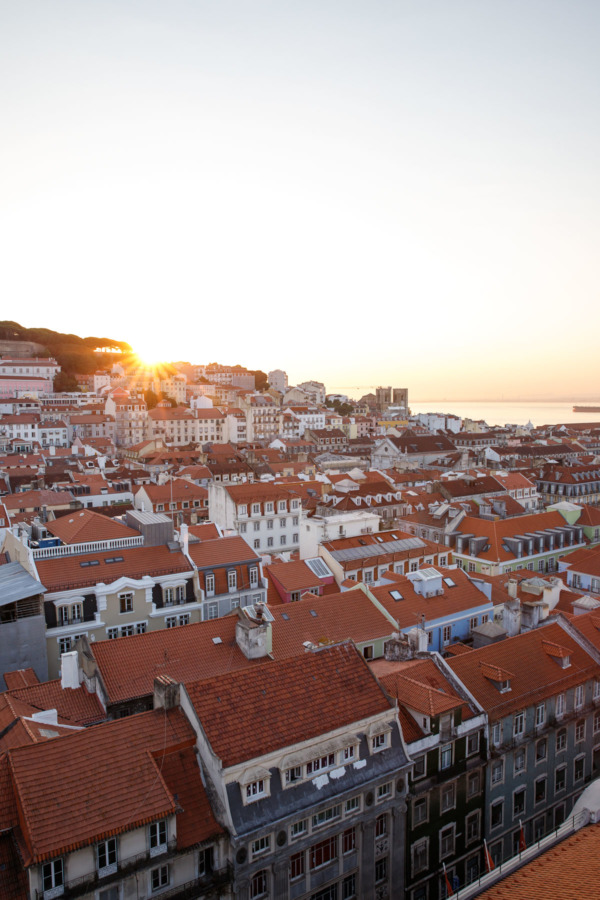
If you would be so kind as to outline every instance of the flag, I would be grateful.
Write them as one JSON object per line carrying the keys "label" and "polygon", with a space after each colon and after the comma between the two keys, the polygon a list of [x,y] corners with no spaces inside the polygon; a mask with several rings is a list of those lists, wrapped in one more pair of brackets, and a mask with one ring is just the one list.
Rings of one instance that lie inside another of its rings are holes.
{"label": "flag", "polygon": [[454,891],[450,883],[447,872],[445,864],[443,864],[443,869],[446,888],[446,896],[449,897],[453,895]]}
{"label": "flag", "polygon": [[519,852],[524,852],[527,848],[522,822],[523,821],[519,820],[520,829],[519,840]]}
{"label": "flag", "polygon": [[490,873],[495,867],[492,857],[487,847],[487,843],[484,839],[484,851],[487,870]]}

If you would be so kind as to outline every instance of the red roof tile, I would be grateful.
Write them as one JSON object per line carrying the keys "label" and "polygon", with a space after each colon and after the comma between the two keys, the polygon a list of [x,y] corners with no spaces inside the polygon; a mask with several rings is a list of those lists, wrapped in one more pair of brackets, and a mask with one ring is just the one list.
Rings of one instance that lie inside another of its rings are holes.
{"label": "red roof tile", "polygon": [[226,768],[288,746],[307,741],[373,715],[387,711],[394,716],[394,709],[359,653],[350,642],[253,668],[243,673],[230,673],[217,678],[188,685],[187,689],[211,746]]}
{"label": "red roof tile", "polygon": [[[61,739],[9,751],[9,765],[21,815],[26,865],[43,861],[175,812],[176,804],[161,775],[160,764],[152,754],[163,754],[165,748],[193,746],[196,736],[180,709],[165,710],[159,709],[77,732]],[[47,778],[49,773],[60,773],[60,778]]]}

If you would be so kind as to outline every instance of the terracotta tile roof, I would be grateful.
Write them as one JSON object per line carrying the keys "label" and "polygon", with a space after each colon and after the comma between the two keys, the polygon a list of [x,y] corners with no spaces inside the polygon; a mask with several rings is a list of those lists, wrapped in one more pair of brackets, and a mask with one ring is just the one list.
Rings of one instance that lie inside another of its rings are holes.
{"label": "terracotta tile roof", "polygon": [[[281,588],[284,593],[299,591],[308,591],[313,589],[318,590],[324,583],[321,578],[313,572],[304,560],[299,560],[294,562],[279,562],[266,567],[265,572],[268,573]],[[334,577],[332,573],[326,577]],[[336,592],[339,590],[336,585]]]}
{"label": "terracotta tile roof", "polygon": [[[123,576],[134,578],[192,571],[192,566],[181,551],[170,551],[166,545],[153,547],[135,547],[40,560],[36,560],[36,566],[41,582],[50,592],[64,589],[89,587],[101,582],[109,584]],[[122,561],[108,563],[108,559],[122,558]],[[86,566],[85,563],[95,561],[99,563]]]}
{"label": "terracotta tile roof", "polygon": [[[426,598],[416,592],[410,579],[406,576],[400,576],[390,585],[370,588],[371,592],[387,611],[399,624],[401,629],[420,623],[422,615],[430,622],[448,615],[487,605],[489,601],[471,582],[464,571],[459,569],[451,570],[436,566],[436,570],[442,575],[442,579],[449,576],[454,583],[455,587],[449,587],[442,581],[443,594]],[[402,600],[397,600],[390,595],[392,590],[401,592]]]}
{"label": "terracotta tile roof", "polygon": [[[0,708],[4,708],[3,704],[10,703],[13,709],[18,710],[17,715],[31,716],[33,712],[55,709],[61,721],[66,724],[77,725],[86,725],[105,720],[106,715],[96,695],[89,692],[84,684],[76,689],[62,689],[60,679],[49,681],[9,690],[0,695]],[[16,703],[24,704],[17,708]]]}
{"label": "terracotta tile roof", "polygon": [[[448,664],[480,703],[495,718],[533,704],[579,684],[600,673],[600,668],[577,642],[556,622],[457,657],[449,658]],[[502,672],[509,673],[510,692],[501,693],[486,673],[488,666],[496,667]],[[562,657],[566,654],[570,657],[570,666],[562,669],[554,653],[548,651],[548,644],[559,645]]]}
{"label": "terracotta tile roof", "polygon": [[188,531],[189,535],[197,538],[202,541],[215,539],[220,537],[219,529],[215,524],[206,522],[205,524],[193,525],[188,526]]}
{"label": "terracotta tile roof", "polygon": [[502,547],[504,539],[529,532],[534,532],[550,528],[565,527],[567,523],[559,511],[550,511],[501,520],[488,520],[467,516],[461,521],[456,532],[458,534],[472,534],[478,537],[486,537],[491,549],[477,553],[478,558],[485,560],[498,561],[507,561],[515,559],[515,555]]}
{"label": "terracotta tile roof", "polygon": [[[58,740],[16,749],[9,752],[9,763],[15,792],[20,806],[26,865],[40,862],[174,813],[177,805],[161,774],[160,758],[166,748],[192,747],[196,735],[180,709],[158,709],[74,733]],[[60,772],[60,778],[48,779],[47,772]],[[67,809],[64,798],[69,797]]]}
{"label": "terracotta tile roof", "polygon": [[14,900],[29,900],[28,879],[19,857],[16,846],[11,835],[7,833],[0,835],[0,896]]}
{"label": "terracotta tile roof", "polygon": [[34,684],[39,684],[39,679],[33,668],[29,668],[16,670],[12,672],[4,673],[4,678],[7,689],[10,690],[20,687],[25,687]]}
{"label": "terracotta tile roof", "polygon": [[354,590],[321,597],[305,597],[297,602],[280,604],[270,610],[274,618],[272,629],[273,656],[278,659],[303,653],[305,640],[315,644],[331,644],[349,639],[362,643],[390,636],[396,627],[355,584]]}
{"label": "terracotta tile roof", "polygon": [[60,724],[48,724],[19,716],[11,727],[4,731],[0,737],[0,751],[5,751],[14,748],[55,739],[73,733],[73,727]]}
{"label": "terracotta tile roof", "polygon": [[97,641],[90,646],[99,667],[111,703],[116,703],[139,697],[150,696],[153,692],[154,678],[159,675],[168,675],[178,682],[185,683],[260,664],[261,660],[248,660],[238,646],[235,637],[236,615],[229,615],[214,620],[122,638],[118,640]]}
{"label": "terracotta tile roof", "polygon": [[449,645],[444,648],[445,653],[451,656],[456,656],[463,655],[471,652],[472,648],[468,646],[461,642],[456,642]]}
{"label": "terracotta tile roof", "polygon": [[208,496],[208,490],[202,486],[181,478],[175,478],[162,485],[152,484],[144,484],[143,489],[152,503],[175,502],[182,500],[198,499],[205,500]]}
{"label": "terracotta tile roof", "polygon": [[232,565],[244,562],[259,564],[260,558],[256,553],[241,536],[234,535],[208,540],[204,539],[198,543],[189,543],[189,550],[190,556],[198,568]]}
{"label": "terracotta tile roof", "polygon": [[40,509],[44,506],[49,508],[58,507],[68,507],[75,499],[69,491],[31,490],[7,495],[3,498],[3,502],[7,510],[32,509]]}
{"label": "terracotta tile roof", "polygon": [[223,829],[214,816],[201,778],[199,766],[193,747],[188,747],[165,756],[161,771],[162,777],[181,809],[177,816],[177,849],[182,850],[203,842],[223,833]]}
{"label": "terracotta tile roof", "polygon": [[354,645],[347,643],[256,667],[241,674],[232,673],[207,681],[197,682],[186,687],[211,746],[226,768],[295,744],[304,742],[387,710],[394,716],[394,709]]}
{"label": "terracotta tile roof", "polygon": [[590,900],[596,892],[600,879],[600,826],[590,824],[559,843],[479,895],[479,900],[540,900],[545,897],[554,900]]}
{"label": "terracotta tile roof", "polygon": [[49,532],[59,538],[64,544],[84,543],[90,541],[100,541],[139,536],[139,532],[115,520],[88,509],[75,511],[70,515],[66,515],[56,520],[47,522],[46,527]]}
{"label": "terracotta tile roof", "polygon": [[583,548],[576,550],[569,554],[561,560],[571,571],[596,577],[600,577],[600,547],[594,547],[592,548]]}

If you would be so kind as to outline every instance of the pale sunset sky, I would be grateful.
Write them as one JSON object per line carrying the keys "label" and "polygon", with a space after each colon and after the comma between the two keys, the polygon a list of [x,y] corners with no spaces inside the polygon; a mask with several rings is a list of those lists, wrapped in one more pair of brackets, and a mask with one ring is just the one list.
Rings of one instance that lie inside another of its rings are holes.
{"label": "pale sunset sky", "polygon": [[328,390],[384,384],[408,387],[412,399],[556,398],[591,399],[600,396],[599,312],[600,206],[600,3],[579,0],[87,0],[23,0],[3,4],[0,33],[0,215],[2,320],[124,340],[149,357],[286,369],[291,383],[313,378],[326,382]]}

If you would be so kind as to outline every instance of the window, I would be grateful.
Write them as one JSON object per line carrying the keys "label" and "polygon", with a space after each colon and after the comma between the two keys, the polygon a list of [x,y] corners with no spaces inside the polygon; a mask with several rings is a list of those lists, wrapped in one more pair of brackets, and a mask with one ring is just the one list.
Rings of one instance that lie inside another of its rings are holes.
{"label": "window", "polygon": [[480,786],[481,782],[480,775],[480,771],[470,772],[468,776],[467,789],[467,797],[470,798],[480,793]]}
{"label": "window", "polygon": [[201,878],[210,875],[214,869],[214,847],[207,847],[199,851],[198,862],[198,877]]}
{"label": "window", "polygon": [[526,765],[526,752],[524,748],[520,748],[515,751],[514,758],[514,773],[518,774],[525,771]]}
{"label": "window", "polygon": [[274,506],[273,502],[267,502],[266,504],[266,508],[265,510],[267,514],[271,513],[271,515],[274,511]]}
{"label": "window", "polygon": [[557,718],[563,716],[565,712],[566,706],[566,698],[564,693],[560,694],[556,697],[555,714]]}
{"label": "window", "polygon": [[[118,628],[114,627],[109,627],[111,628],[107,628],[106,633],[109,640],[118,638]],[[68,652],[66,651],[60,651],[63,652]]]}
{"label": "window", "polygon": [[574,779],[576,782],[582,780],[584,776],[585,766],[585,757],[581,756],[574,761]]}
{"label": "window", "polygon": [[293,527],[297,527],[299,524],[299,518],[298,516],[294,516],[292,519]]}
{"label": "window", "polygon": [[412,853],[412,870],[413,876],[428,869],[428,839],[426,838],[412,845],[411,851]]}
{"label": "window", "polygon": [[582,742],[585,738],[585,719],[578,719],[575,724],[575,742]]}
{"label": "window", "polygon": [[[356,849],[356,830],[354,826],[345,830],[342,835],[342,849],[344,855],[352,852]],[[376,832],[377,830],[377,823],[376,825]],[[385,818],[384,816],[379,818]]]}
{"label": "window", "polygon": [[595,712],[593,722],[593,729],[594,733],[597,733],[600,729],[600,712]]}
{"label": "window", "polygon": [[342,891],[341,900],[353,900],[357,897],[356,890],[356,877],[354,873],[346,877],[345,877],[342,883]]}
{"label": "window", "polygon": [[63,637],[58,639],[59,652],[62,654],[67,653],[71,650],[72,640],[71,642],[71,637]]}
{"label": "window", "polygon": [[303,819],[297,821],[292,824],[290,830],[292,839],[293,838],[299,837],[307,833],[308,829],[308,819]]}
{"label": "window", "polygon": [[426,756],[422,756],[414,759],[413,772],[413,777],[415,780],[424,777],[426,774],[427,769],[426,760]]}
{"label": "window", "polygon": [[441,812],[443,813],[455,807],[455,784],[451,782],[451,784],[443,786],[441,793]]}
{"label": "window", "polygon": [[496,760],[492,763],[491,772],[491,784],[494,785],[501,783],[503,781],[504,773],[504,760]]}
{"label": "window", "polygon": [[343,750],[342,757],[342,761],[345,763],[354,760],[356,755],[356,748],[353,744],[351,747],[347,747]]}
{"label": "window", "polygon": [[257,839],[252,842],[251,849],[253,859],[259,856],[262,856],[270,851],[270,834]]}
{"label": "window", "polygon": [[253,503],[251,507],[252,516],[253,515],[260,515],[260,504],[258,503]]}
{"label": "window", "polygon": [[[260,541],[259,539],[255,539],[253,542],[253,545],[254,549],[260,549]],[[269,541],[272,541],[272,539],[269,539]],[[271,546],[271,544],[268,545]]]}
{"label": "window", "polygon": [[215,601],[215,603],[211,603],[207,605],[207,619],[214,619],[218,617],[218,605]]}
{"label": "window", "polygon": [[290,862],[290,880],[294,880],[302,877],[305,873],[305,855],[304,851],[291,855]]}
{"label": "window", "polygon": [[467,741],[467,755],[469,756],[474,754],[478,752],[479,748],[479,732],[468,734]]}
{"label": "window", "polygon": [[167,629],[169,628],[173,628],[177,626],[177,618],[174,616],[167,616],[165,619],[165,625]]}
{"label": "window", "polygon": [[526,789],[523,787],[516,791],[513,795],[513,816],[516,817],[524,813],[525,809],[526,799]]}
{"label": "window", "polygon": [[377,798],[378,802],[390,797],[392,793],[391,781],[382,785],[379,785],[377,789]]}
{"label": "window", "polygon": [[273,525],[273,520],[271,519],[267,521],[267,528],[268,530],[272,530],[274,526]]}
{"label": "window", "polygon": [[427,796],[413,800],[412,811],[412,815],[413,827],[427,821],[428,815],[428,798]]}
{"label": "window", "polygon": [[152,856],[165,851],[167,844],[167,824],[165,820],[158,821],[160,822],[152,823],[149,827],[149,833],[150,855]]}
{"label": "window", "polygon": [[584,685],[578,685],[575,690],[575,699],[574,704],[576,709],[581,708],[584,702]]}
{"label": "window", "polygon": [[525,711],[521,711],[516,713],[513,720],[513,733],[514,737],[523,735],[525,728]]}
{"label": "window", "polygon": [[387,879],[387,856],[377,860],[375,864],[375,883],[381,883]]}
{"label": "window", "polygon": [[268,876],[266,870],[261,870],[253,875],[250,885],[250,900],[258,900],[258,898],[266,897],[268,890]]}
{"label": "window", "polygon": [[388,744],[388,740],[389,736],[387,732],[382,734],[378,734],[373,737],[371,744],[373,753],[385,749]]}
{"label": "window", "polygon": [[151,870],[151,888],[153,892],[157,891],[169,884],[169,865],[164,865]]}
{"label": "window", "polygon": [[299,543],[299,534],[297,533],[293,533],[292,538],[293,543]]}
{"label": "window", "polygon": [[247,531],[247,525],[245,522],[239,524],[239,528],[240,534],[245,534]]}
{"label": "window", "polygon": [[347,800],[345,804],[345,815],[360,811],[360,797],[354,797]]}
{"label": "window", "polygon": [[537,742],[536,747],[536,763],[543,761],[547,758],[547,743],[546,739],[542,739]]}
{"label": "window", "polygon": [[480,831],[480,813],[478,809],[468,815],[465,820],[466,824],[466,843],[469,844],[479,839]]}
{"label": "window", "polygon": [[112,838],[102,842],[97,845],[97,866],[99,878],[117,871],[117,847],[115,838]]}
{"label": "window", "polygon": [[256,533],[257,532],[260,530],[260,522],[256,521],[253,524],[253,529]]}
{"label": "window", "polygon": [[279,521],[279,523],[281,528],[285,528],[287,523],[287,522],[286,518],[281,518]]}
{"label": "window", "polygon": [[537,804],[545,801],[546,797],[547,779],[545,776],[535,781],[534,798],[534,802]]}
{"label": "window", "polygon": [[229,592],[235,591],[237,586],[237,574],[235,570],[228,572],[228,588]]}
{"label": "window", "polygon": [[286,770],[285,773],[285,781],[286,785],[294,783],[302,779],[303,771],[301,766],[297,766]]}
{"label": "window", "polygon": [[315,828],[322,826],[338,818],[341,813],[341,807],[337,804],[336,806],[325,809],[312,816],[312,826]]}
{"label": "window", "polygon": [[126,613],[133,611],[133,593],[125,593],[119,595],[120,609],[121,614]]}
{"label": "window", "polygon": [[491,805],[490,810],[490,825],[492,829],[496,828],[502,825],[503,819],[503,801],[501,800]]}
{"label": "window", "polygon": [[313,870],[325,865],[333,860],[337,858],[337,838],[333,836],[312,846],[309,851],[310,861],[310,869]]}
{"label": "window", "polygon": [[307,763],[306,768],[307,777],[315,773],[331,767],[335,764],[335,755],[332,753],[315,759]]}
{"label": "window", "polygon": [[454,854],[455,840],[455,827],[453,823],[440,831],[440,857],[442,858]]}
{"label": "window", "polygon": [[[48,892],[53,891],[64,886],[64,864],[63,859],[57,859],[43,865],[42,870],[42,877],[44,896]],[[60,892],[58,890],[55,895],[58,896]]]}
{"label": "window", "polygon": [[565,750],[567,746],[567,729],[562,729],[557,732],[556,741],[556,751],[559,752]]}
{"label": "window", "polygon": [[215,577],[213,573],[205,573],[205,584],[206,594],[210,595],[214,594],[215,586]]}
{"label": "window", "polygon": [[265,796],[265,783],[263,779],[259,779],[246,785],[246,802],[253,802]]}
{"label": "window", "polygon": [[249,572],[250,584],[250,588],[254,588],[258,587],[258,570],[255,566],[250,568]]}
{"label": "window", "polygon": [[545,703],[541,703],[536,706],[535,719],[535,723],[536,727],[542,726],[545,722]]}
{"label": "window", "polygon": [[446,744],[440,748],[440,769],[446,769],[452,766],[452,762],[453,744]]}
{"label": "window", "polygon": [[377,817],[375,825],[375,839],[386,837],[388,833],[388,818],[386,814],[384,814]]}
{"label": "window", "polygon": [[492,731],[492,742],[494,746],[500,745],[502,738],[502,728],[501,723],[496,722],[493,726]]}
{"label": "window", "polygon": [[287,543],[287,538],[285,534],[284,534],[280,536],[280,541],[281,545],[283,545]]}
{"label": "window", "polygon": [[593,695],[593,699],[596,700],[600,699],[600,681],[596,680],[595,682],[594,680]]}
{"label": "window", "polygon": [[450,643],[452,638],[452,626],[444,626],[443,631],[443,644],[446,645]]}
{"label": "window", "polygon": [[555,776],[555,792],[557,793],[565,789],[566,785],[566,766],[562,766],[556,769]]}

